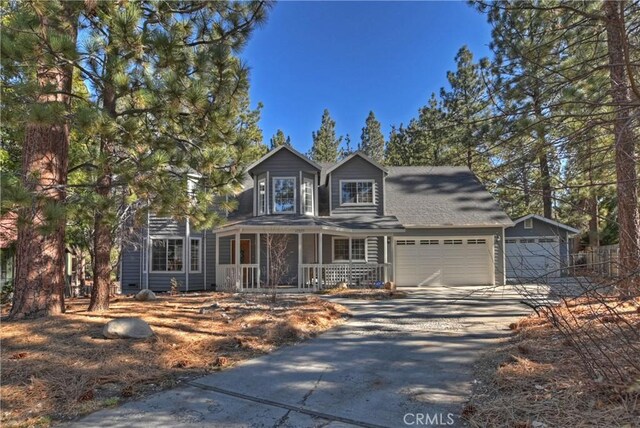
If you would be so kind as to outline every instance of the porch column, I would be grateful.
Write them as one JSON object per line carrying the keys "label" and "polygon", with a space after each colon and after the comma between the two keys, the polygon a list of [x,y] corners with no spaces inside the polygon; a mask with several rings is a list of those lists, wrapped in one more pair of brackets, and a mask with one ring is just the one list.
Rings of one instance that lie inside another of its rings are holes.
{"label": "porch column", "polygon": [[302,233],[298,233],[298,288],[302,288],[302,272],[303,274],[302,263],[303,259],[302,254],[303,249],[302,244]]}
{"label": "porch column", "polygon": [[348,276],[349,286],[353,285],[352,284],[352,238],[350,235],[348,238],[348,245],[349,265],[349,271]]}
{"label": "porch column", "polygon": [[318,235],[318,253],[317,262],[319,265],[316,277],[318,290],[323,288],[323,235],[321,231]]}
{"label": "porch column", "polygon": [[256,258],[257,268],[256,272],[257,276],[257,286],[260,287],[260,282],[261,274],[260,276],[261,268],[261,239],[261,235],[260,233],[256,233]]}
{"label": "porch column", "polygon": [[385,236],[383,236],[383,261],[384,265],[383,269],[384,273],[384,281],[385,283],[389,281],[388,272],[388,238],[385,234]]}
{"label": "porch column", "polygon": [[238,230],[235,235],[235,270],[236,272],[235,277],[236,289],[240,289],[241,285],[241,281],[240,262],[240,245],[241,247],[240,238],[240,230]]}
{"label": "porch column", "polygon": [[214,279],[216,286],[216,290],[220,290],[220,288],[223,284],[218,283],[218,278],[221,278],[219,265],[220,251],[220,243],[219,234],[217,231],[215,234],[215,256],[214,254],[215,261],[214,259],[215,267],[215,279]]}

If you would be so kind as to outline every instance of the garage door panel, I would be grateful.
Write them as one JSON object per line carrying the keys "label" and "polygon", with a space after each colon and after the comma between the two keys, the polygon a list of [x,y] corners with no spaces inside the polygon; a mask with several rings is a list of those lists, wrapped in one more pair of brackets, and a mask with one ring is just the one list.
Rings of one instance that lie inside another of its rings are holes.
{"label": "garage door panel", "polygon": [[560,265],[559,244],[557,240],[542,238],[525,238],[527,239],[510,238],[505,246],[506,258],[506,267],[507,277],[514,278],[534,278],[546,276],[555,277],[560,277]]}
{"label": "garage door panel", "polygon": [[[475,237],[470,239],[457,237],[427,238],[404,238],[397,243],[403,242],[396,246],[396,283],[401,286],[407,286],[439,284],[453,285],[472,284],[489,284],[493,282],[493,254],[492,237]],[[414,242],[414,245],[407,245],[406,242]]]}

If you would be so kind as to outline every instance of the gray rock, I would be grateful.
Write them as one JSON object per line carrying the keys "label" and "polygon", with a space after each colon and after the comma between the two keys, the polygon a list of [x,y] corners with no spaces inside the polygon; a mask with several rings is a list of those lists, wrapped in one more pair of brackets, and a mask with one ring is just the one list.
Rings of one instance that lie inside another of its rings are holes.
{"label": "gray rock", "polygon": [[136,294],[135,299],[139,301],[149,301],[156,300],[156,296],[154,292],[150,290],[146,289],[142,290]]}
{"label": "gray rock", "polygon": [[154,335],[153,331],[146,322],[139,318],[130,317],[128,318],[120,318],[112,320],[105,325],[103,329],[103,335],[107,338],[111,339],[126,338],[142,339],[150,337]]}

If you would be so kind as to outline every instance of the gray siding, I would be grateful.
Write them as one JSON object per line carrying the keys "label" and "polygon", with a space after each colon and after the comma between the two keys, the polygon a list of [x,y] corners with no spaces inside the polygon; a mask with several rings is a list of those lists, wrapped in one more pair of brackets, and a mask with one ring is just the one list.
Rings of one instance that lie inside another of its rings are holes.
{"label": "gray siding", "polygon": [[[331,172],[329,177],[331,190],[330,194],[331,202],[331,210],[332,214],[363,214],[384,215],[384,189],[383,184],[384,176],[384,172],[359,156],[355,156],[335,170]],[[341,204],[340,195],[340,180],[355,180],[353,179],[371,180],[375,180],[374,191],[374,205],[345,206]]]}
{"label": "gray siding", "polygon": [[127,245],[122,250],[122,264],[121,287],[123,293],[137,292],[142,288],[141,275],[141,245]]}
{"label": "gray siding", "polygon": [[[502,238],[502,228],[415,228],[407,229],[404,236],[432,236],[436,237],[449,236],[481,236],[494,235],[494,255],[495,263],[494,267],[496,284],[500,285],[504,285],[505,278],[504,255],[504,242]],[[396,236],[401,239],[403,235],[401,234]],[[388,260],[392,261],[390,256]],[[390,250],[390,254],[394,252]]]}

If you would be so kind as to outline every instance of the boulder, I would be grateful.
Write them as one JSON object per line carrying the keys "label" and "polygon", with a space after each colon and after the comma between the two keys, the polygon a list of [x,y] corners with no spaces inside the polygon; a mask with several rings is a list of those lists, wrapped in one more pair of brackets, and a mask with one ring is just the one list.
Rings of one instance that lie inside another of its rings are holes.
{"label": "boulder", "polygon": [[103,334],[106,338],[111,339],[126,338],[141,339],[150,337],[154,335],[153,331],[146,322],[139,318],[131,317],[127,318],[119,318],[108,322],[103,329]]}
{"label": "boulder", "polygon": [[136,294],[135,299],[139,301],[149,301],[156,300],[156,296],[154,292],[150,290],[146,289],[142,290]]}
{"label": "boulder", "polygon": [[395,290],[396,288],[396,286],[394,282],[389,281],[384,284],[384,288],[387,290]]}

